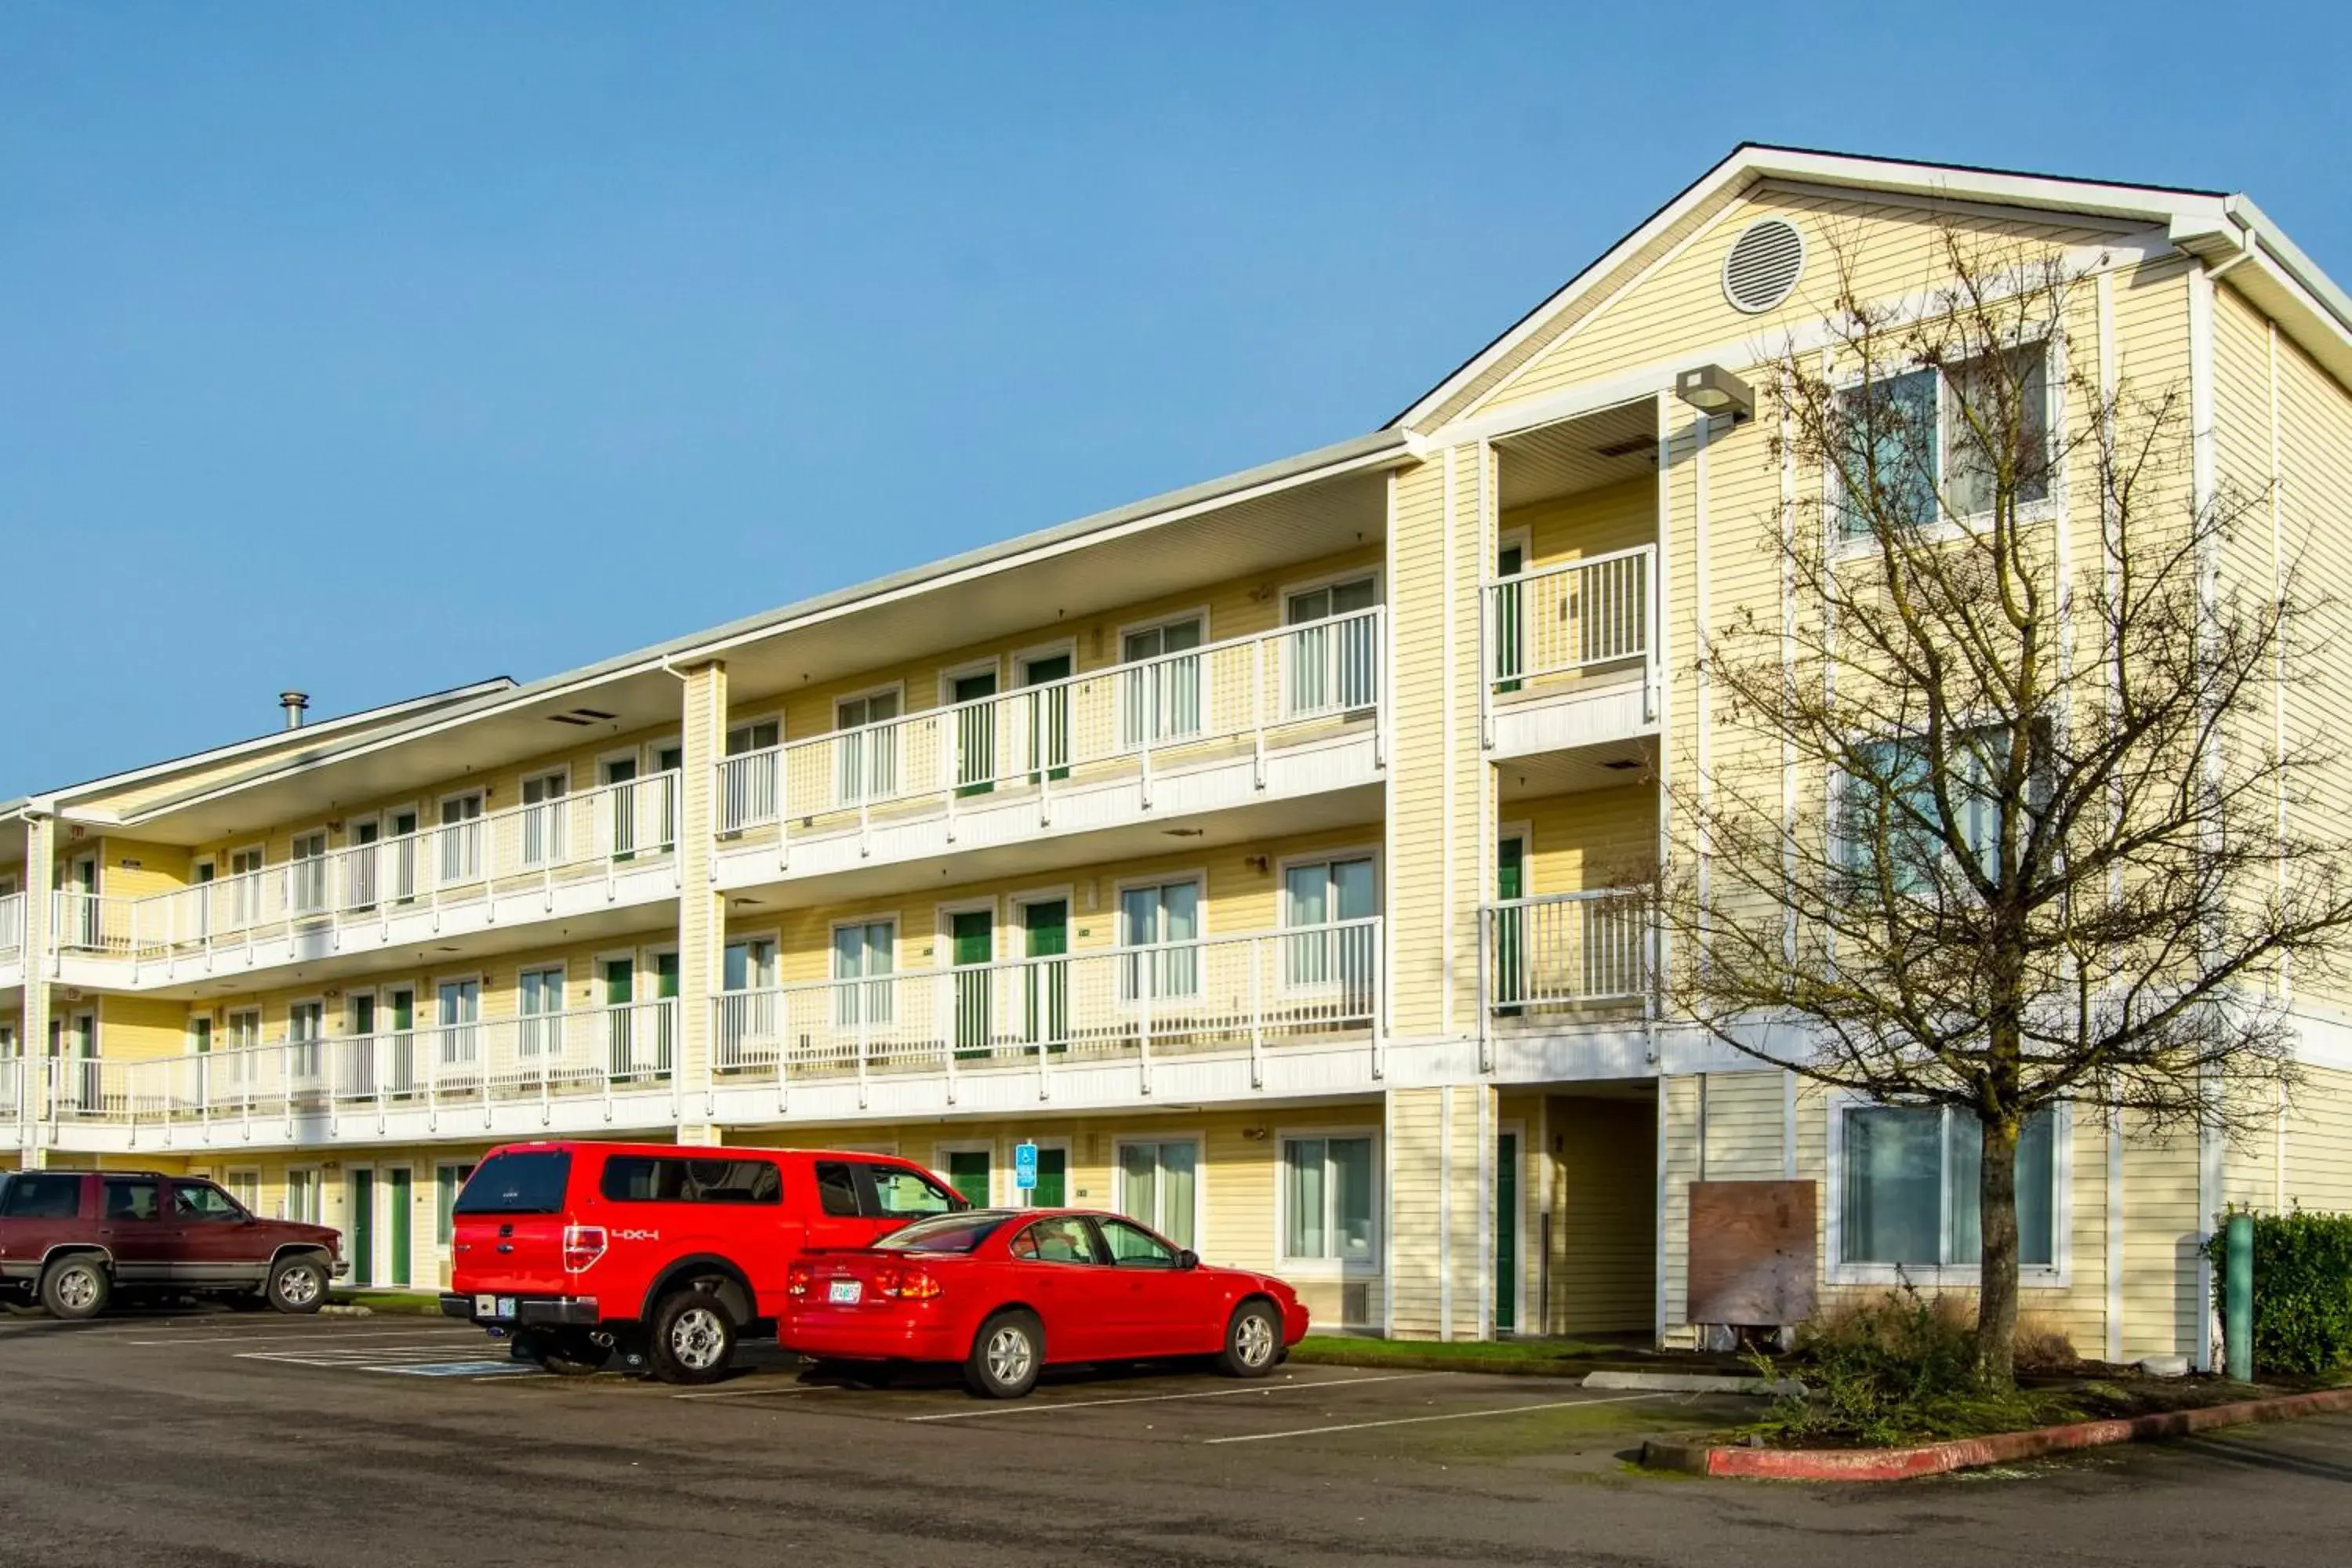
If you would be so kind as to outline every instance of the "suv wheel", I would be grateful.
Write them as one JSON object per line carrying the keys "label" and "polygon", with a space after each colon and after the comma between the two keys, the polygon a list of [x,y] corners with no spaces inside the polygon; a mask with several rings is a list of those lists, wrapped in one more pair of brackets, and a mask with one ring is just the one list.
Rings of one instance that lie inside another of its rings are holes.
{"label": "suv wheel", "polygon": [[316,1313],[325,1302],[328,1289],[328,1277],[325,1266],[314,1257],[298,1254],[281,1258],[272,1266],[264,1293],[270,1307],[282,1313],[307,1315]]}
{"label": "suv wheel", "polygon": [[685,1385],[716,1382],[728,1372],[738,1330],[731,1313],[716,1295],[699,1287],[674,1292],[658,1304],[651,1323],[650,1362],[656,1375],[663,1381]]}
{"label": "suv wheel", "polygon": [[1283,1358],[1283,1328],[1275,1309],[1264,1300],[1251,1300],[1238,1307],[1230,1319],[1218,1364],[1228,1375],[1244,1378],[1261,1377],[1269,1373]]}
{"label": "suv wheel", "polygon": [[111,1279],[102,1260],[94,1255],[71,1255],[52,1264],[44,1273],[39,1289],[41,1303],[55,1319],[76,1321],[94,1317],[103,1310],[110,1295]]}
{"label": "suv wheel", "polygon": [[976,1335],[963,1371],[968,1388],[978,1396],[1003,1399],[1023,1397],[1034,1388],[1043,1366],[1043,1327],[1034,1313],[1016,1309],[999,1312],[986,1321]]}

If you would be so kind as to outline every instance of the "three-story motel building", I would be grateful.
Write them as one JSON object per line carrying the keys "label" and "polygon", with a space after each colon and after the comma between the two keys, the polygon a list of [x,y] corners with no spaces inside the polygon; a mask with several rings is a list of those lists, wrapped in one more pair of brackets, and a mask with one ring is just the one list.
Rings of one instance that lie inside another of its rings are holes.
{"label": "three-story motel building", "polygon": [[[1685,1342],[1686,1197],[1693,1180],[1753,1176],[1819,1183],[1821,1282],[1832,1289],[1907,1277],[1965,1289],[1974,1259],[1952,1240],[1968,1186],[1936,1126],[1876,1129],[1860,1158],[1856,1106],[1657,1016],[1655,934],[1622,898],[1659,860],[1672,781],[1705,763],[1715,717],[1691,672],[1700,627],[1788,591],[1760,544],[1792,493],[1760,422],[1684,403],[1676,374],[1712,364],[1738,377],[1822,331],[1837,247],[1869,298],[1932,289],[1941,226],[2064,255],[2087,290],[2082,342],[2106,376],[2183,385],[2200,421],[2197,483],[2265,482],[2317,541],[2311,571],[2351,575],[2352,304],[2244,198],[1743,146],[1387,426],[1365,436],[541,680],[451,690],[22,799],[0,812],[0,1141],[25,1164],[130,1164],[211,1173],[257,1210],[340,1226],[360,1284],[432,1289],[445,1277],[454,1191],[488,1145],[555,1134],[885,1149],[929,1162],[976,1201],[1014,1202],[1013,1146],[1039,1147],[1036,1200],[1122,1208],[1217,1261],[1276,1268],[1299,1284],[1322,1327],[1409,1337],[1624,1333]],[[2029,1300],[2095,1355],[2208,1351],[2198,1240],[2225,1203],[2352,1207],[2352,1040],[2331,1001],[2296,999],[2310,1087],[2262,1148],[2139,1139],[2128,1124],[2077,1110],[2029,1136],[2022,1171]]]}

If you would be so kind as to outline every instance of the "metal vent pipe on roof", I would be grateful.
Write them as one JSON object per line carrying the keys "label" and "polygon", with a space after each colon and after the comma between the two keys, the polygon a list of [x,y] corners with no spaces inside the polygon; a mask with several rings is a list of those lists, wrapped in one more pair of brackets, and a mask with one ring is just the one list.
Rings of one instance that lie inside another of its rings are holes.
{"label": "metal vent pipe on roof", "polygon": [[297,690],[287,690],[279,693],[278,701],[284,711],[284,729],[289,731],[303,727],[309,699],[308,693]]}

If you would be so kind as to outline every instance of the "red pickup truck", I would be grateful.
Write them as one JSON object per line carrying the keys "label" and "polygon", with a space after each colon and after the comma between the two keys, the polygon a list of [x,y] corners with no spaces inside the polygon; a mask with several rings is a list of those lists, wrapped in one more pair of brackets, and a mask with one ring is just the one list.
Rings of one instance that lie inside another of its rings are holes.
{"label": "red pickup truck", "polygon": [[315,1313],[326,1300],[331,1280],[345,1273],[337,1232],[326,1226],[257,1218],[211,1181],[151,1173],[31,1171],[0,1174],[0,1289],[37,1299],[54,1317],[92,1318],[120,1291],[223,1294],[261,1300],[283,1313]]}

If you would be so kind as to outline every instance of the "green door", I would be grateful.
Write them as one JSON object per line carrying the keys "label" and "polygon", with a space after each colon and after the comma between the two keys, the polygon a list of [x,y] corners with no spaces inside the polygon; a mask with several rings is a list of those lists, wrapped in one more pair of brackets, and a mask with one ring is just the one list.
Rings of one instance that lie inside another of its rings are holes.
{"label": "green door", "polygon": [[[671,1006],[660,1009],[653,1021],[657,1039],[649,1070],[666,1073],[671,1070],[674,1056],[677,1007]],[[653,954],[656,1000],[674,1003],[679,994],[680,960],[677,952]]]}
{"label": "green door", "polygon": [[404,1288],[412,1284],[413,1172],[407,1167],[398,1167],[387,1172],[388,1220],[390,1225],[391,1268],[389,1283]]}
{"label": "green door", "polygon": [[374,1173],[371,1169],[352,1172],[349,1181],[349,1224],[347,1229],[351,1284],[363,1288],[373,1285],[374,1237]]}
{"label": "green door", "polygon": [[1032,1206],[1050,1208],[1066,1206],[1066,1180],[1067,1152],[1066,1149],[1040,1145],[1037,1152],[1037,1180],[1030,1198]]}
{"label": "green door", "polygon": [[1497,1140],[1495,1198],[1495,1235],[1494,1327],[1498,1334],[1516,1331],[1516,1284],[1518,1273],[1519,1213],[1518,1135],[1513,1132],[1499,1132]]}
{"label": "green door", "polygon": [[[1068,1047],[1066,963],[1048,962],[1030,964],[1024,975],[1026,1036],[1030,1044],[1045,1043],[1051,1051],[1066,1051]],[[1023,906],[1024,931],[1024,957],[1034,960],[1057,959],[1067,952],[1067,905],[1066,900],[1034,901]]]}
{"label": "green door", "polygon": [[601,962],[610,1072],[614,1079],[632,1076],[637,1069],[635,1015],[632,1005],[635,998],[635,967],[633,959],[614,959]]}
{"label": "green door", "polygon": [[974,705],[957,709],[956,731],[958,795],[966,796],[991,792],[996,773],[994,752],[996,705],[983,700],[995,696],[998,678],[992,669],[954,679],[951,684],[951,702]]}
{"label": "green door", "polygon": [[1493,931],[1493,995],[1499,1016],[1517,1016],[1526,993],[1525,933],[1528,910],[1515,903],[1525,897],[1525,840],[1516,836],[1498,841],[1496,874],[1496,897],[1502,907],[1496,910]]}
{"label": "green door", "polygon": [[[1498,587],[1495,595],[1494,623],[1490,633],[1493,642],[1493,676],[1497,692],[1516,692],[1522,688],[1518,677],[1524,670],[1524,647],[1522,585],[1511,582]],[[1524,549],[1514,542],[1501,548],[1497,560],[1497,576],[1507,578],[1517,576],[1524,569]]]}
{"label": "green door", "polygon": [[975,1207],[989,1207],[992,1202],[991,1181],[991,1153],[984,1150],[950,1152],[948,1158],[948,1174],[950,1185]]}
{"label": "green door", "polygon": [[[1027,764],[1032,770],[1032,783],[1043,775],[1057,781],[1068,777],[1069,744],[1069,694],[1067,686],[1055,686],[1053,689],[1034,693],[1027,702],[1028,746]],[[1073,672],[1072,656],[1063,654],[1030,660],[1023,668],[1023,685],[1035,687],[1068,680]]]}
{"label": "green door", "polygon": [[992,910],[959,911],[951,916],[952,963],[961,971],[953,976],[954,1042],[959,1058],[986,1056],[991,1047],[993,973],[983,966],[992,963]]}

